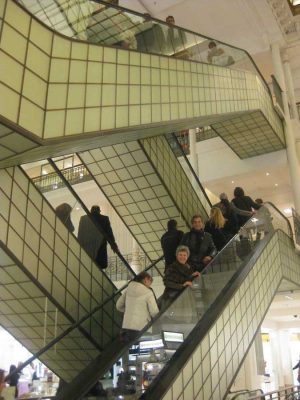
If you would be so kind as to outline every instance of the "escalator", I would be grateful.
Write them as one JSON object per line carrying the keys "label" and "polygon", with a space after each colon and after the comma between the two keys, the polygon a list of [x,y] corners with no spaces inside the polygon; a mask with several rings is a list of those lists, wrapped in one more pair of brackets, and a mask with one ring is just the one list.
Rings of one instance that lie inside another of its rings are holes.
{"label": "escalator", "polygon": [[147,399],[169,399],[176,398],[191,399],[195,398],[210,399],[223,399],[228,391],[241,365],[280,284],[283,279],[300,286],[299,257],[295,252],[289,222],[274,206],[267,204],[268,218],[264,212],[260,211],[245,225],[239,235],[235,236],[207,267],[200,278],[195,280],[192,289],[186,288],[166,310],[162,311],[149,326],[144,329],[133,343],[124,346],[118,341],[113,347],[109,347],[85,369],[56,397],[60,400],[67,399],[81,399],[97,380],[106,376],[116,362],[122,363],[123,371],[112,377],[108,391],[110,398]]}
{"label": "escalator", "polygon": [[[274,107],[269,88],[250,56],[243,50],[218,42],[230,63],[225,60],[208,60],[208,47],[211,39],[197,33],[180,28],[121,7],[110,5],[103,1],[73,0],[51,0],[36,3],[29,0],[3,0],[3,6],[0,10],[1,28],[0,58],[3,69],[0,79],[0,95],[11,100],[3,104],[0,117],[1,129],[4,135],[0,148],[0,164],[1,168],[48,157],[62,156],[72,151],[77,152],[113,144],[122,143],[197,127],[210,126],[241,159],[286,148],[282,122]],[[9,76],[12,69],[18,77],[18,83]],[[22,52],[16,50],[21,42]],[[174,35],[182,40],[172,40]],[[37,57],[40,62],[32,63]]]}
{"label": "escalator", "polygon": [[[21,168],[16,167],[0,171],[1,183],[1,202],[0,206],[1,224],[0,253],[0,297],[1,301],[0,324],[31,352],[36,353],[96,307],[106,302],[92,318],[73,332],[60,348],[46,358],[42,357],[43,362],[61,378],[68,381],[78,374],[83,365],[88,365],[95,354],[101,354],[102,350],[118,335],[122,318],[115,311],[115,303],[106,301],[117,291],[115,284],[92,260],[80,245],[76,238],[56,215],[50,203],[38,190]],[[126,281],[136,275],[124,261],[120,268],[121,272],[126,271]],[[70,202],[74,207],[78,204],[74,198],[70,198]],[[55,186],[63,183],[56,176]]]}
{"label": "escalator", "polygon": [[176,219],[178,223],[178,229],[186,231],[189,227],[192,216],[199,213],[203,220],[207,220],[211,206],[210,202],[201,183],[197,180],[189,163],[176,139],[176,135],[172,135],[158,136],[117,145],[107,146],[79,153],[78,156],[105,196],[150,260],[155,261],[161,254],[161,246],[160,239],[166,229],[168,220]]}

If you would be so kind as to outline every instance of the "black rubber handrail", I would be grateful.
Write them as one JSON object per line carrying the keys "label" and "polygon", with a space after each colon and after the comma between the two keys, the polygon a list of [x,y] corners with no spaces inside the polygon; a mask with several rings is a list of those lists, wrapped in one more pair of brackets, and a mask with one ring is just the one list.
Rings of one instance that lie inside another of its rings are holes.
{"label": "black rubber handrail", "polygon": [[[175,25],[173,25],[175,28],[183,31],[211,41],[215,41],[223,45],[228,47],[242,52],[248,57],[256,72],[264,84],[268,92],[271,99],[272,99],[272,95],[269,87],[265,79],[257,66],[254,61],[252,57],[247,50],[231,45],[222,41],[218,39],[212,38],[203,34]],[[134,10],[129,9],[122,6],[112,4],[106,2],[102,0],[88,0],[103,5],[107,8],[114,8],[127,13],[136,15],[145,19],[145,15]],[[22,4],[14,0],[19,7],[23,9],[34,18],[41,23],[48,29],[54,32],[62,37],[66,37],[66,36],[48,25],[47,25],[32,13]],[[164,21],[157,18],[147,16],[147,19],[150,20],[155,21],[160,24],[168,27],[168,24]],[[81,39],[70,37],[68,38],[76,43],[79,40],[84,43],[91,44],[88,40]],[[101,44],[101,46],[108,47],[115,47],[104,44]],[[161,54],[156,55],[169,57],[169,56]],[[198,62],[197,60],[187,60],[189,61]],[[131,49],[129,51],[135,51],[137,50]],[[157,54],[148,52],[150,53],[147,54]],[[273,107],[275,111],[277,110]],[[95,45],[97,43],[93,43]]]}
{"label": "black rubber handrail", "polygon": [[[76,395],[80,392],[79,396],[81,396],[89,390],[92,385],[98,379],[105,374],[112,364],[118,360],[126,350],[144,334],[152,325],[173,303],[186,289],[186,288],[179,292],[172,302],[167,307],[160,311],[154,319],[138,333],[136,337],[130,342],[122,346],[116,341],[114,348],[105,349],[99,358],[92,361],[90,365],[84,370],[68,385],[63,390],[56,399],[63,400],[71,398],[80,399]],[[242,261],[240,266],[236,271],[232,277],[221,291],[222,295],[217,297],[213,303],[209,307],[210,312],[205,314],[201,321],[201,329],[198,328],[199,322],[196,325],[193,330],[200,330],[204,335],[203,326],[207,327],[211,324],[213,315],[219,315],[221,307],[224,307],[224,294],[229,295],[243,277],[250,264],[252,265],[250,261],[255,262],[257,257],[257,253],[253,253],[250,258]],[[161,384],[157,386],[150,385],[150,388],[143,394],[141,398],[149,400],[153,400],[153,398],[160,398],[164,392],[157,393],[158,386],[165,389],[165,383],[170,381],[170,369],[168,371],[166,380],[164,375]],[[239,234],[237,234],[227,244],[209,264],[205,268],[201,274],[206,274],[212,267],[213,262],[222,256],[222,252],[227,250]],[[171,372],[171,380],[173,376],[178,370],[178,362],[172,363]],[[189,352],[190,348],[192,335],[181,346],[184,350],[186,346]],[[263,248],[266,241],[265,237],[259,244],[259,248]],[[278,212],[288,224],[288,231],[290,226],[286,217],[279,211]],[[178,357],[177,353],[173,356],[175,361]],[[151,393],[154,388],[155,394]],[[205,323],[202,323],[205,317]],[[181,351],[178,356],[181,357]],[[244,225],[247,226],[248,222]]]}
{"label": "black rubber handrail", "polygon": [[[163,369],[150,385],[146,392],[141,395],[140,399],[145,400],[151,400],[154,398],[161,398],[165,394],[168,387],[170,386],[177,375],[178,371],[178,365],[184,365],[192,354],[194,348],[199,344],[213,324],[215,320],[220,314],[233,294],[244,279],[252,267],[257,261],[261,253],[271,237],[278,231],[282,230],[277,228],[270,236],[263,238],[256,248],[256,250],[250,257],[245,259],[211,305],[210,305],[208,310],[195,326],[184,343],[180,347],[172,358],[172,364],[169,363],[167,369]],[[289,220],[270,202],[264,204],[268,204],[273,207],[276,212],[281,215],[286,222],[289,231],[288,235],[292,241],[293,240],[291,226]],[[209,268],[213,261],[206,268],[202,273]],[[160,385],[155,385],[159,379]],[[223,249],[219,254],[221,254]]]}
{"label": "black rubber handrail", "polygon": [[[177,29],[197,36],[211,41],[216,41],[219,45],[219,43],[228,47],[242,52],[246,54],[257,73],[263,82],[272,100],[272,94],[268,85],[265,79],[257,66],[254,61],[252,57],[247,50],[229,44],[222,41],[191,30],[186,28],[184,28],[174,24],[173,27]],[[88,0],[106,6],[106,8],[113,8],[118,9],[123,12],[124,11],[130,14],[133,14],[143,18],[145,18],[145,14],[136,11],[122,6],[109,3],[104,0]],[[154,17],[147,15],[147,20],[155,21],[160,24],[169,27],[169,25],[164,21]],[[189,61],[193,61],[198,62],[195,60],[186,60]],[[130,49],[134,52],[135,50]],[[161,53],[157,55],[162,55]]]}
{"label": "black rubber handrail", "polygon": [[[14,372],[6,377],[8,379],[15,374],[20,372],[27,366],[32,362],[58,343],[61,340],[74,330],[80,327],[82,323],[83,323],[90,318],[97,312],[103,308],[108,303],[123,292],[127,287],[132,280],[130,280],[122,287],[116,291],[113,295],[108,298],[102,303],[94,307],[90,313],[86,314],[63,332],[51,341],[45,346],[19,366]],[[165,258],[162,256],[157,259],[157,260],[153,262],[145,269],[142,271],[149,271],[151,268],[155,268],[159,273],[161,277],[162,275],[156,265]]]}

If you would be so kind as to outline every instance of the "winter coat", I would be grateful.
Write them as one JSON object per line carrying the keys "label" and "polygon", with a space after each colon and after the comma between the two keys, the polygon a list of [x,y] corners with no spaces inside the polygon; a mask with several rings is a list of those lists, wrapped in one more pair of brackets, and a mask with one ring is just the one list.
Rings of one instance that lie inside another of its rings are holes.
{"label": "winter coat", "polygon": [[180,243],[183,236],[183,232],[179,230],[175,229],[171,229],[162,235],[161,240],[161,245],[163,252],[165,260],[165,265],[167,266],[171,264],[176,261],[176,250]]}
{"label": "winter coat", "polygon": [[134,282],[129,283],[127,290],[118,300],[116,304],[117,310],[124,313],[122,328],[125,329],[136,330],[140,331],[154,318],[159,311],[154,293],[151,289],[147,287],[142,283],[137,282],[133,281]]}
{"label": "winter coat", "polygon": [[192,276],[193,272],[192,268],[187,264],[182,264],[176,261],[167,267],[163,280],[163,281],[166,288],[164,294],[170,297],[174,296],[180,291],[184,288],[183,285],[186,281],[192,280]]}
{"label": "winter coat", "polygon": [[[248,196],[240,196],[242,197],[237,197],[232,200],[232,202],[238,209],[250,212],[252,211],[252,209],[258,210],[261,206],[261,205],[255,202]],[[241,227],[242,226],[247,222],[250,217],[241,215],[238,215],[239,226]]]}
{"label": "winter coat", "polygon": [[96,260],[100,247],[105,239],[103,235],[97,227],[90,216],[86,215],[80,218],[79,226],[78,231],[78,240],[81,245],[93,260]]}
{"label": "winter coat", "polygon": [[194,271],[201,271],[205,266],[202,261],[204,257],[209,256],[213,257],[217,254],[217,250],[210,234],[202,230],[198,231],[191,228],[191,231],[184,234],[180,244],[188,247],[190,251],[190,256],[188,260],[188,264],[192,267]]}
{"label": "winter coat", "polygon": [[110,222],[109,217],[101,214],[94,214],[93,217],[94,217],[96,222],[100,225],[103,231],[104,231],[105,237],[99,249],[98,254],[96,258],[96,262],[102,267],[100,268],[107,268],[108,264],[107,243],[107,238],[110,242],[111,246],[113,250],[117,248],[117,243],[116,245],[115,239],[111,226]]}
{"label": "winter coat", "polygon": [[218,229],[220,228],[216,228],[215,224],[208,220],[205,225],[204,231],[209,233],[212,237],[214,243],[218,251],[222,250],[222,249],[226,244],[229,240],[230,238],[226,233],[224,229],[225,228]]}

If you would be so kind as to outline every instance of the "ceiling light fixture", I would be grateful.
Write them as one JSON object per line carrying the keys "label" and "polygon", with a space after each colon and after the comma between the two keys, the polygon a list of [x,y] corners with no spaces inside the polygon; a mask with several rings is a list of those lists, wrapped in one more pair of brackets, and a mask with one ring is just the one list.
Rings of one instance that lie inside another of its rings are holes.
{"label": "ceiling light fixture", "polygon": [[278,183],[275,183],[275,187],[278,187]]}
{"label": "ceiling light fixture", "polygon": [[269,176],[271,174],[268,172],[266,172],[266,176]]}
{"label": "ceiling light fixture", "polygon": [[285,298],[290,300],[294,300],[293,299],[291,296],[285,295]]}
{"label": "ceiling light fixture", "polygon": [[232,179],[231,183],[234,184],[234,181]]}

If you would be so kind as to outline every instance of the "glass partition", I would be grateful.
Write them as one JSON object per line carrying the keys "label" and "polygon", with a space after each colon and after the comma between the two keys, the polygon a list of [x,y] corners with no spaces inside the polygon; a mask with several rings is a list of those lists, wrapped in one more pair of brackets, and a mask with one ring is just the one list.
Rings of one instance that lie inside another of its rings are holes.
{"label": "glass partition", "polygon": [[[57,215],[62,217],[61,220],[64,224],[78,239],[88,256],[92,258],[99,267],[114,283],[118,284],[120,278],[125,280],[132,279],[135,275],[126,260],[120,254],[116,253],[114,258],[115,264],[111,263],[112,259],[107,259],[107,268],[102,269],[101,261],[103,254],[96,251],[96,247],[99,248],[103,245],[105,248],[105,240],[104,233],[99,230],[100,228],[87,216],[84,205],[86,204],[91,207],[91,200],[87,198],[87,191],[79,189],[79,185],[93,180],[93,178],[85,167],[81,162],[79,158],[75,158],[72,166],[68,166],[74,158],[73,155],[62,158],[57,158],[54,163],[57,169],[47,160],[43,161],[41,170],[39,168],[35,175],[32,165],[27,166],[26,163],[23,167],[35,185],[49,202],[56,211]],[[77,198],[69,187],[80,194]],[[88,229],[89,235],[86,237],[85,229]],[[100,190],[95,184],[94,191]],[[82,229],[79,229],[80,221],[82,221]],[[62,177],[58,175],[60,170]],[[37,174],[41,172],[42,176]],[[98,194],[94,193],[96,198]]]}
{"label": "glass partition", "polygon": [[107,372],[102,378],[98,376],[111,399],[119,399],[121,395],[129,399],[136,399],[144,392],[155,379],[161,370],[170,364],[173,356],[192,331],[212,305],[219,295],[229,287],[237,275],[236,273],[244,268],[255,252],[256,248],[259,244],[264,245],[269,241],[275,230],[279,229],[290,235],[290,226],[285,217],[281,214],[270,204],[265,204],[244,226],[239,232],[223,249],[205,269],[200,278],[195,279],[191,288],[187,288],[180,293],[171,304],[166,304],[160,314],[139,336],[133,345],[125,345],[121,356],[116,364],[107,365]]}
{"label": "glass partition", "polygon": [[[122,316],[116,309],[116,303],[119,297],[128,286],[129,282],[107,299],[103,303],[94,307],[91,313],[83,315],[79,321],[75,324],[70,324],[65,326],[65,330],[60,329],[55,331],[55,334],[44,343],[45,347],[40,349],[36,354],[25,362],[21,368],[23,368],[36,358],[42,361],[47,365],[51,365],[57,375],[66,382],[70,381],[78,375],[82,370],[99,357],[106,346],[112,343],[119,335],[122,323]],[[159,270],[164,257],[161,257],[145,269],[149,274],[153,276],[153,286],[156,294],[160,293],[158,287],[162,287],[162,276]],[[90,332],[90,337],[81,334],[82,332]]]}
{"label": "glass partition", "polygon": [[181,145],[178,140],[176,134],[173,133],[165,135],[173,152],[178,159],[185,173],[191,182],[194,189],[207,215],[210,215],[210,211],[212,206],[200,181],[189,161],[182,146]]}
{"label": "glass partition", "polygon": [[[217,66],[254,72],[263,83],[270,94],[268,86],[251,57],[246,51],[188,30],[176,26],[174,18],[170,18],[165,22],[153,18],[148,14],[143,14],[99,0],[64,0],[44,2],[30,2],[24,0],[17,1],[44,23],[62,34],[80,40],[87,41],[91,43],[117,47],[122,49],[167,56],[183,60],[189,60]],[[204,72],[208,70],[203,66]]]}

